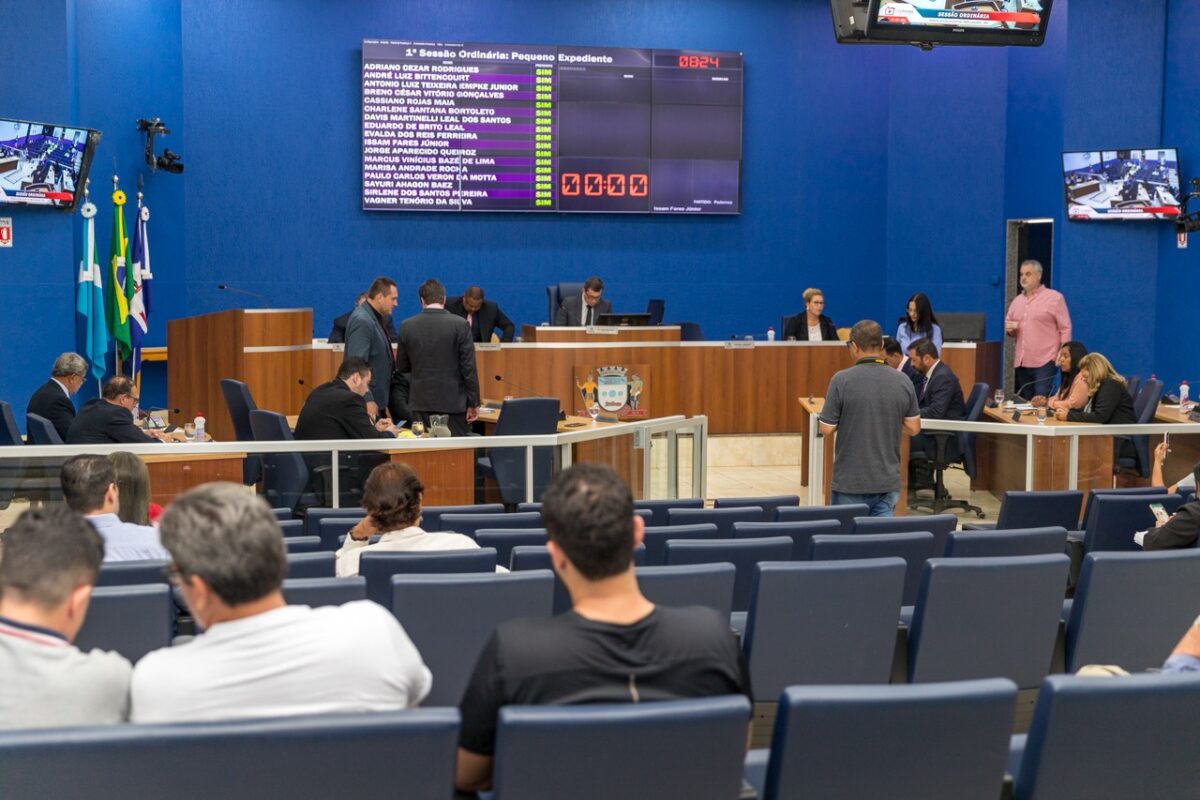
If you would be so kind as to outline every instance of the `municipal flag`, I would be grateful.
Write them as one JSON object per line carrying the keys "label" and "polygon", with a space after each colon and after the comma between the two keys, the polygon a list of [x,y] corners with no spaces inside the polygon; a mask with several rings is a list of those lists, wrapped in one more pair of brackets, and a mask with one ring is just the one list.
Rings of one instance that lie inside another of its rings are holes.
{"label": "municipal flag", "polygon": [[106,372],[105,363],[109,341],[105,315],[102,273],[96,251],[94,230],[96,206],[89,201],[82,206],[81,213],[83,218],[82,253],[77,282],[76,313],[77,351],[90,362],[90,373],[97,381],[102,380]]}
{"label": "municipal flag", "polygon": [[139,205],[133,241],[130,255],[131,261],[129,272],[132,281],[133,293],[129,303],[129,329],[131,348],[129,375],[136,381],[140,377],[142,341],[149,330],[149,315],[151,311],[151,287],[153,276],[151,271],[150,250],[147,234],[147,222],[150,215],[148,207]]}

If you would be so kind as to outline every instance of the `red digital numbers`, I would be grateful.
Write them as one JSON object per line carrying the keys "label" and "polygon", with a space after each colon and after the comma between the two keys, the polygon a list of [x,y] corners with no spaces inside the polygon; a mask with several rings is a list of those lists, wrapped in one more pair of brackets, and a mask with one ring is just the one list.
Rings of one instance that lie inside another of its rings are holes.
{"label": "red digital numbers", "polygon": [[704,69],[705,68],[719,68],[720,64],[720,57],[688,55],[680,55],[678,58],[678,66],[682,68]]}
{"label": "red digital numbers", "polygon": [[649,177],[644,173],[635,173],[631,174],[617,173],[602,174],[598,173],[562,173],[560,180],[560,194],[565,197],[575,197],[581,194],[592,197],[644,197],[648,195]]}

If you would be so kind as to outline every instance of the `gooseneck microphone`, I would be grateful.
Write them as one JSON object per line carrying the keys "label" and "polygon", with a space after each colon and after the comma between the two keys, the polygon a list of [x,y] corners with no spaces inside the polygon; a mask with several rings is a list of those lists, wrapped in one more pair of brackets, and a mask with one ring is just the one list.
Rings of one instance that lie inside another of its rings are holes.
{"label": "gooseneck microphone", "polygon": [[530,396],[541,396],[540,393],[528,387],[504,379],[501,375],[497,374],[493,376],[496,381],[518,390],[523,394]]}
{"label": "gooseneck microphone", "polygon": [[270,308],[268,298],[263,294],[234,287],[224,283],[221,283],[216,285],[219,290],[251,297],[255,298],[262,302],[262,306],[265,310]]}

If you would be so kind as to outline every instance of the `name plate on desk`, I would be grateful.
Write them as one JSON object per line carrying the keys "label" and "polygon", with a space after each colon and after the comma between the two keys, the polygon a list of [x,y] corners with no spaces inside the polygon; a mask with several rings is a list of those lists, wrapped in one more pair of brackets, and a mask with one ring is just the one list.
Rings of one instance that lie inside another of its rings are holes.
{"label": "name plate on desk", "polygon": [[754,349],[755,343],[754,341],[740,340],[731,340],[723,343],[724,349],[731,350],[750,349]]}
{"label": "name plate on desk", "polygon": [[585,333],[589,335],[611,335],[616,336],[619,332],[619,326],[591,326],[585,328]]}
{"label": "name plate on desk", "polygon": [[478,352],[496,352],[501,350],[501,345],[497,342],[477,342],[474,349]]}

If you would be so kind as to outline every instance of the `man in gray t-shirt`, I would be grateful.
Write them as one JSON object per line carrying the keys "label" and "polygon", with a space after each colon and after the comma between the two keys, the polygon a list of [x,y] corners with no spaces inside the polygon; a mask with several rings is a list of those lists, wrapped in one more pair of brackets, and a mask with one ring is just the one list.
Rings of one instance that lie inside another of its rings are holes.
{"label": "man in gray t-shirt", "polygon": [[94,650],[85,654],[71,644],[83,623],[104,552],[104,541],[87,521],[62,506],[31,509],[23,513],[4,535],[4,556],[0,563],[0,686],[0,728],[54,727],[118,723],[128,718],[131,664],[117,653]]}
{"label": "man in gray t-shirt", "polygon": [[855,365],[834,375],[829,385],[820,417],[821,434],[828,436],[837,430],[832,486],[832,501],[834,505],[862,503],[869,507],[871,516],[893,516],[901,483],[899,469],[900,437],[903,433],[911,436],[920,432],[920,408],[910,379],[890,366],[884,358],[882,329],[876,321],[863,320],[851,329],[849,345]]}

